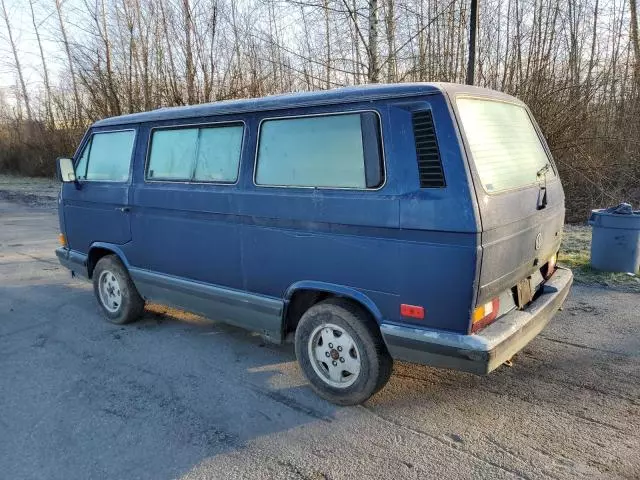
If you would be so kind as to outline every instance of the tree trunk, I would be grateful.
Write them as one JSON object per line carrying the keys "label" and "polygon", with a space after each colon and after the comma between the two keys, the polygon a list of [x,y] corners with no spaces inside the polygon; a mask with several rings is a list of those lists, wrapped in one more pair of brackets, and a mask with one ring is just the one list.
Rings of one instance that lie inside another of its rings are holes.
{"label": "tree trunk", "polygon": [[396,46],[395,37],[396,39],[395,8],[395,0],[387,0],[386,7],[386,32],[388,48],[387,71],[387,82],[392,83],[397,77]]}
{"label": "tree trunk", "polygon": [[176,79],[177,75],[177,71],[173,55],[171,38],[168,21],[164,5],[164,0],[160,0],[158,3],[159,8],[162,18],[164,40],[166,44],[170,70],[168,73],[168,84],[171,94],[171,101],[175,104],[179,105],[184,104],[184,101],[181,93],[178,88]]}
{"label": "tree trunk", "polygon": [[68,62],[71,78],[76,110],[76,114],[75,119],[78,125],[82,123],[82,107],[76,81],[76,77],[74,69],[74,65],[71,53],[70,46],[65,28],[61,10],[62,4],[62,0],[56,0],[56,8],[62,36]]}
{"label": "tree trunk", "polygon": [[185,41],[186,82],[187,86],[187,103],[192,104],[196,103],[195,92],[195,73],[192,48],[192,40],[191,36],[192,28],[192,21],[189,0],[183,0],[183,13],[184,19]]}
{"label": "tree trunk", "polygon": [[597,26],[598,14],[599,0],[596,0],[594,8],[594,17],[592,27],[593,28],[592,37],[591,51],[589,59],[587,75],[586,82],[585,81],[588,96],[591,92],[591,82],[592,74],[594,66],[597,41]]}
{"label": "tree trunk", "polygon": [[324,0],[323,3],[325,26],[324,24],[325,34],[326,51],[325,80],[325,88],[330,90],[331,86],[331,55],[330,20],[328,0]]}
{"label": "tree trunk", "polygon": [[369,83],[375,83],[379,82],[379,68],[378,45],[378,27],[379,17],[378,0],[369,0],[369,43],[368,47],[369,55],[369,66],[368,79]]}
{"label": "tree trunk", "polygon": [[469,51],[466,83],[469,85],[474,85],[475,75],[476,40],[478,28],[478,0],[471,0],[470,22],[469,35]]}
{"label": "tree trunk", "polygon": [[55,126],[55,121],[52,106],[52,96],[47,65],[37,24],[33,6],[33,0],[29,0],[32,21],[37,41],[43,69],[43,75],[45,90],[45,101],[46,121],[52,130]]}
{"label": "tree trunk", "polygon": [[638,24],[639,20],[638,17],[637,4],[637,0],[630,0],[630,23],[631,21],[630,30],[630,37],[634,53],[636,82],[640,82],[640,41],[638,31],[639,27]]}
{"label": "tree trunk", "polygon": [[103,41],[105,49],[105,56],[107,80],[108,90],[107,95],[110,111],[110,115],[120,115],[122,112],[117,89],[113,78],[112,65],[111,45],[107,25],[105,4],[103,0],[101,2],[101,22],[96,17],[96,23]]}
{"label": "tree trunk", "polygon": [[29,97],[24,78],[15,42],[13,37],[9,18],[4,0],[0,0],[0,4],[7,29],[8,37],[13,54],[17,73],[25,105],[28,120],[30,124],[33,120]]}

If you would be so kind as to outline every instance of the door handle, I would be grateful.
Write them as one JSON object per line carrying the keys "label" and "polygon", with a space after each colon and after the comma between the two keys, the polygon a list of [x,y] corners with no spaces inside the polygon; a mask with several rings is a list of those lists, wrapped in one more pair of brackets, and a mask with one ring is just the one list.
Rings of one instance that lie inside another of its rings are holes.
{"label": "door handle", "polygon": [[115,209],[124,213],[126,213],[130,212],[130,207],[126,206],[124,207],[118,207]]}

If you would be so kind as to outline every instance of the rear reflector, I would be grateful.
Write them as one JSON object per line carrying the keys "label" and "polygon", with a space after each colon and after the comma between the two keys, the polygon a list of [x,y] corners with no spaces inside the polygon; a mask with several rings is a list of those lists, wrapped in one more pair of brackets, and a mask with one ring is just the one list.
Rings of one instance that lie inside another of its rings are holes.
{"label": "rear reflector", "polygon": [[424,308],[421,306],[417,306],[405,304],[401,304],[400,308],[400,312],[403,317],[406,317],[420,319],[424,319]]}
{"label": "rear reflector", "polygon": [[492,301],[479,306],[474,311],[472,317],[472,327],[471,329],[472,333],[477,331],[494,321],[497,317],[499,309],[499,298],[494,298]]}

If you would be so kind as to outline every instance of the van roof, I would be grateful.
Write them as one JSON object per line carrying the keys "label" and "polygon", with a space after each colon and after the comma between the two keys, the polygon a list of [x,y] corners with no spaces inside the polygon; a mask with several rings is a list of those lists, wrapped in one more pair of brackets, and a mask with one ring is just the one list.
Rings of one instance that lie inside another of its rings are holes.
{"label": "van roof", "polygon": [[399,84],[374,84],[344,87],[320,91],[288,93],[256,98],[229,100],[194,105],[175,107],[165,107],[150,111],[105,118],[94,123],[92,127],[116,126],[125,124],[149,122],[247,112],[275,110],[290,108],[330,104],[369,101],[393,97],[408,97],[422,95],[439,91],[448,91],[452,93],[465,93],[514,100],[514,98],[493,90],[451,83],[401,83]]}

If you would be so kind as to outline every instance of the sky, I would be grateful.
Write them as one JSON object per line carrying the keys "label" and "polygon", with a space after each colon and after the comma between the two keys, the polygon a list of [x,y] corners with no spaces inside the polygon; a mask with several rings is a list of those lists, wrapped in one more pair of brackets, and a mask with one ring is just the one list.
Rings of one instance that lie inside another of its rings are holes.
{"label": "sky", "polygon": [[[29,0],[4,0],[19,58],[27,86],[29,90],[40,87],[43,81],[42,77],[41,60],[37,42],[32,22]],[[55,0],[32,0],[49,72],[52,82],[56,83],[65,64],[64,50],[59,40],[58,21],[55,5]],[[14,57],[11,48],[4,18],[0,12],[0,91],[5,92],[5,97],[10,97],[7,93],[16,86],[17,82]],[[63,11],[67,19],[72,21],[78,2],[74,0],[63,0]]]}

